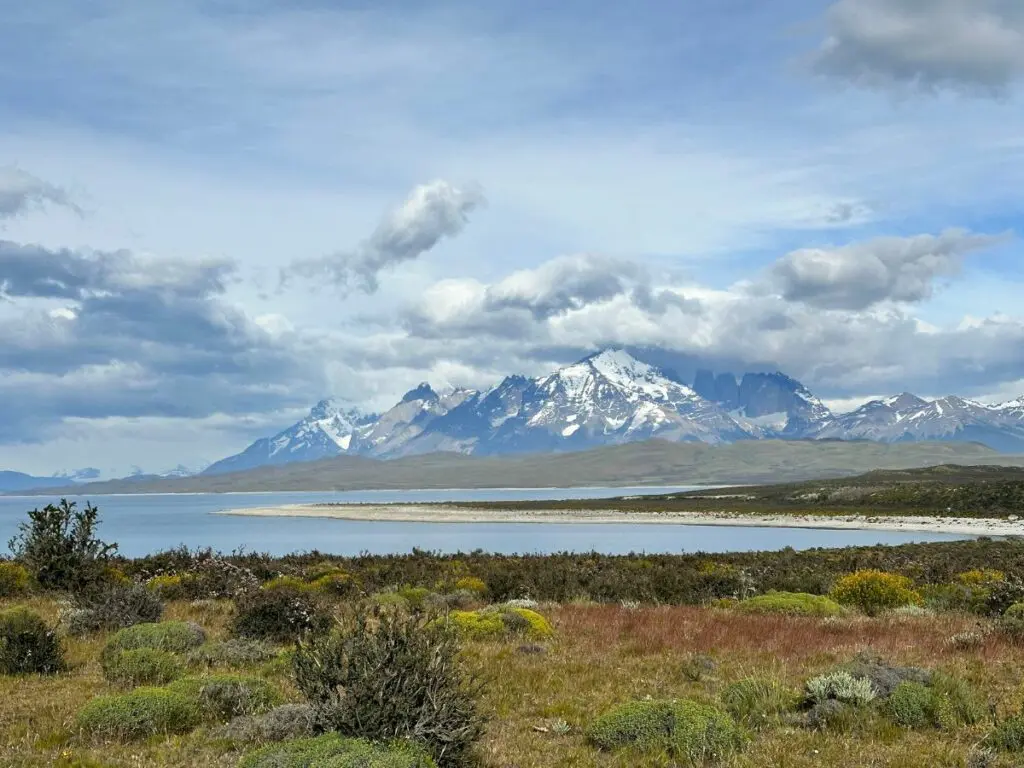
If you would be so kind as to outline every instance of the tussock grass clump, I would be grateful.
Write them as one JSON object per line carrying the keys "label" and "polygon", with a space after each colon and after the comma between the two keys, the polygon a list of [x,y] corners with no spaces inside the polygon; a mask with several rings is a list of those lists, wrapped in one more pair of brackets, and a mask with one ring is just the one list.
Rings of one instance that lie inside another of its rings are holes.
{"label": "tussock grass clump", "polygon": [[838,603],[826,596],[803,593],[781,592],[771,592],[745,599],[735,604],[734,609],[742,613],[759,614],[778,614],[828,617],[841,615],[843,609]]}
{"label": "tussock grass clump", "polygon": [[830,597],[838,603],[857,608],[870,616],[875,616],[884,611],[894,609],[904,605],[921,603],[921,595],[913,589],[913,584],[910,579],[904,576],[873,569],[867,569],[848,574],[837,581],[830,593]]}
{"label": "tussock grass clump", "polygon": [[265,747],[245,756],[239,764],[239,768],[437,768],[437,764],[426,754],[409,742],[394,742],[384,747],[365,740],[345,738],[335,734],[327,734],[320,737],[301,739]]}
{"label": "tussock grass clump", "polygon": [[194,729],[202,721],[202,713],[196,701],[178,692],[162,688],[138,688],[126,694],[98,697],[87,703],[79,712],[76,718],[76,725],[79,730],[94,739],[128,741],[159,735],[183,733]]}
{"label": "tussock grass clump", "polygon": [[243,667],[262,663],[271,660],[278,654],[275,647],[265,642],[240,638],[232,638],[222,642],[208,643],[200,646],[189,651],[186,657],[189,664],[208,667]]}
{"label": "tussock grass clump", "polygon": [[0,561],[0,598],[7,598],[21,596],[27,592],[30,584],[30,575],[28,570],[19,564],[7,561]]}
{"label": "tussock grass clump", "polygon": [[1024,714],[1020,714],[1002,721],[986,736],[982,743],[986,747],[1002,751],[1014,753],[1024,753]]}
{"label": "tussock grass clump", "polygon": [[267,711],[281,702],[281,695],[271,683],[261,678],[248,676],[232,675],[211,675],[211,676],[183,678],[170,684],[167,689],[197,703],[205,717],[215,720],[225,720],[242,715],[252,715]]}
{"label": "tussock grass clump", "polygon": [[799,696],[776,680],[757,678],[748,678],[730,684],[721,692],[721,701],[724,708],[735,720],[748,727],[758,729],[776,723],[782,715],[795,709],[799,701]]}
{"label": "tussock grass clump", "polygon": [[103,656],[101,662],[104,678],[113,683],[130,686],[156,686],[163,685],[183,675],[183,667],[177,658],[169,652],[150,648],[138,648],[124,651],[119,651]]}
{"label": "tussock grass clump", "polygon": [[1015,640],[1024,640],[1024,602],[1019,602],[1011,605],[1002,615],[998,621],[998,626],[1001,631],[1010,637]]}
{"label": "tussock grass clump", "polygon": [[318,727],[350,737],[381,741],[398,738],[415,740],[444,768],[475,765],[473,750],[484,729],[484,721],[477,708],[478,682],[466,674],[455,634],[414,614],[383,612],[373,615],[358,612],[331,634],[317,637],[297,649],[294,658],[295,682],[313,708]]}
{"label": "tussock grass clump", "polygon": [[314,735],[314,717],[312,707],[307,704],[284,704],[258,715],[245,715],[236,717],[216,732],[216,737],[240,744],[255,744],[277,742]]}
{"label": "tussock grass clump", "polygon": [[698,764],[719,759],[743,747],[745,738],[741,730],[729,715],[713,707],[689,700],[669,701],[648,700],[631,702],[617,707],[596,720],[587,731],[587,739],[601,750],[615,750],[626,747],[634,747],[640,750],[662,752],[671,757]]}
{"label": "tussock grass clump", "polygon": [[17,606],[0,612],[0,673],[8,675],[29,674],[51,674],[61,671],[64,667],[63,647],[57,634],[39,615],[23,606]]}
{"label": "tussock grass clump", "polygon": [[251,590],[236,599],[236,614],[231,626],[231,633],[237,637],[275,642],[291,642],[308,634],[326,630],[330,623],[330,618],[317,599],[305,585],[301,589],[287,583],[268,589]]}
{"label": "tussock grass clump", "polygon": [[166,622],[139,624],[120,630],[109,639],[103,651],[104,656],[120,651],[146,648],[175,653],[184,653],[191,649],[202,645],[206,637],[205,632],[199,625],[189,622],[170,621]]}
{"label": "tussock grass clump", "polygon": [[86,596],[76,599],[73,610],[66,617],[67,630],[69,634],[80,635],[105,630],[116,630],[143,623],[158,622],[163,613],[164,605],[158,595],[142,584],[111,584],[103,588],[89,592]]}

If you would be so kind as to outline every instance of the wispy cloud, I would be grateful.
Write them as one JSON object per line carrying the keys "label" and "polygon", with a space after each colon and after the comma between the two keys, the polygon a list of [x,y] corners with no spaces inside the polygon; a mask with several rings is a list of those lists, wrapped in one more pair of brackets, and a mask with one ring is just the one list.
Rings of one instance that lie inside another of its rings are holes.
{"label": "wispy cloud", "polygon": [[378,291],[380,274],[422,256],[437,246],[443,239],[457,236],[468,223],[469,214],[485,203],[482,191],[476,186],[456,187],[442,179],[415,188],[403,204],[388,215],[377,227],[370,238],[353,251],[335,253],[321,258],[295,261],[280,274],[282,283],[292,276],[320,281],[325,280],[343,290],[360,290],[370,294]]}

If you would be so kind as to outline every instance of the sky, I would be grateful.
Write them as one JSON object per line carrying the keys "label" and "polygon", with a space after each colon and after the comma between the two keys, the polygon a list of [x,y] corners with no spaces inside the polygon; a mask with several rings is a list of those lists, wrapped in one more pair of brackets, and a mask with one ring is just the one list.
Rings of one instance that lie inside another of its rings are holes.
{"label": "sky", "polygon": [[113,475],[137,465],[150,472],[214,461],[295,421],[326,395],[370,411],[388,407],[415,384],[482,387],[514,372],[538,375],[608,345],[653,345],[684,353],[716,370],[783,370],[838,409],[907,389],[926,397],[959,394],[992,403],[1024,395],[1024,6],[1018,0],[646,1],[623,4],[515,2],[328,3],[315,0],[152,0],[146,3],[0,0],[6,35],[0,51],[0,467],[44,475],[91,465]]}

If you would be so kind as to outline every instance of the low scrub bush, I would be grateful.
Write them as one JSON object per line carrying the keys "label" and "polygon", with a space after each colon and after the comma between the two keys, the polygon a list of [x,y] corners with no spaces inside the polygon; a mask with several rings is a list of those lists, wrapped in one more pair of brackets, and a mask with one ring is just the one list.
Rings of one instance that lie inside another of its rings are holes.
{"label": "low scrub bush", "polygon": [[252,715],[267,711],[281,702],[281,696],[275,687],[268,681],[257,677],[233,675],[212,675],[210,676],[183,678],[170,684],[167,689],[197,703],[204,716],[214,720],[225,720],[242,715]]}
{"label": "low scrub bush", "polygon": [[393,742],[389,745],[378,745],[365,740],[345,738],[336,734],[327,734],[320,737],[301,739],[265,747],[245,756],[239,764],[239,768],[436,768],[436,764],[429,755],[408,742]]}
{"label": "low scrub bush", "polygon": [[351,575],[341,570],[338,570],[318,577],[309,584],[311,588],[321,593],[338,597],[352,597],[360,593],[358,584]]}
{"label": "low scrub bush", "polygon": [[105,630],[115,630],[143,623],[158,622],[164,610],[163,604],[156,594],[142,585],[111,585],[91,592],[86,596],[74,600],[73,608],[65,617],[68,634],[79,635]]}
{"label": "low scrub bush", "polygon": [[846,575],[837,581],[830,593],[830,597],[838,603],[857,608],[871,616],[905,605],[921,603],[921,595],[914,590],[911,580],[904,576],[872,569],[867,569]]}
{"label": "low scrub bush", "polygon": [[0,612],[0,673],[8,675],[27,674],[51,674],[60,671],[64,668],[63,648],[55,629],[51,628],[38,614],[24,607],[18,606]]}
{"label": "low scrub bush", "polygon": [[17,563],[5,561],[0,561],[0,598],[7,598],[21,596],[27,592],[30,584],[30,574],[26,568]]}
{"label": "low scrub bush", "polygon": [[314,595],[305,589],[298,589],[288,585],[267,589],[253,590],[236,599],[236,614],[231,625],[231,633],[238,637],[284,643],[296,640],[308,634],[326,630],[330,624],[330,618]]}
{"label": "low scrub bush", "polygon": [[986,736],[982,743],[986,747],[997,750],[1014,753],[1024,753],[1024,713],[1002,721]]}
{"label": "low scrub bush", "polygon": [[554,634],[550,624],[542,615],[528,608],[516,608],[502,605],[489,607],[476,611],[455,611],[439,620],[451,627],[463,637],[478,639],[500,639],[513,636],[537,640],[549,638]]}
{"label": "low scrub bush", "polygon": [[233,638],[222,642],[208,643],[188,651],[187,660],[189,664],[208,667],[240,667],[258,664],[271,660],[278,654],[275,647],[265,642],[237,638]]}
{"label": "low scrub bush", "polygon": [[263,582],[260,588],[264,590],[285,589],[300,591],[304,591],[310,589],[311,585],[302,579],[291,575],[280,575],[272,579]]}
{"label": "low scrub bush", "polygon": [[88,702],[79,712],[76,719],[77,728],[91,738],[125,741],[135,740],[153,736],[183,733],[194,729],[202,721],[202,713],[196,701],[180,693],[163,688],[138,688],[126,694],[97,697]]}
{"label": "low scrub bush", "polygon": [[983,721],[989,712],[986,703],[966,680],[961,678],[936,672],[932,677],[930,688],[936,700],[936,723],[938,727],[951,728],[962,725],[968,726],[977,724]]}
{"label": "low scrub bush", "polygon": [[120,651],[146,648],[160,650],[173,653],[184,653],[203,644],[207,635],[201,627],[191,622],[170,621],[166,622],[138,624],[118,631],[108,641],[103,651],[104,656]]}
{"label": "low scrub bush", "polygon": [[1024,602],[1019,602],[1013,604],[1007,608],[998,621],[998,626],[1000,630],[1011,638],[1018,641],[1024,640]]}
{"label": "low scrub bush", "polygon": [[884,708],[888,717],[897,725],[908,728],[921,728],[937,724],[936,700],[931,689],[921,683],[913,682],[904,682],[897,686],[885,702]]}
{"label": "low scrub bush", "polygon": [[862,652],[849,664],[843,669],[856,678],[863,678],[869,680],[873,689],[879,698],[887,698],[902,682],[914,682],[930,686],[932,679],[932,673],[928,670],[916,667],[894,665],[869,652]]}
{"label": "low scrub bush", "polygon": [[630,746],[643,751],[655,751],[694,764],[701,764],[721,758],[741,748],[745,740],[740,728],[728,715],[713,707],[689,700],[669,701],[646,700],[624,704],[599,717],[587,731],[587,739],[601,750],[614,750]]}
{"label": "low scrub bush", "polygon": [[415,615],[391,612],[372,614],[359,612],[341,625],[335,633],[317,637],[297,648],[294,659],[296,684],[313,707],[318,727],[347,736],[379,741],[397,738],[417,741],[444,768],[473,765],[473,747],[483,732],[484,721],[475,704],[479,683],[468,677],[459,658],[459,645],[454,634]]}
{"label": "low scrub bush", "polygon": [[734,609],[743,613],[762,614],[778,614],[828,617],[841,615],[842,607],[829,597],[804,593],[778,592],[769,593],[741,600],[735,604]]}
{"label": "low scrub bush", "polygon": [[488,590],[486,583],[480,578],[471,576],[467,576],[457,580],[455,584],[455,591],[467,591],[481,597],[487,594]]}
{"label": "low scrub bush", "polygon": [[240,744],[254,744],[276,742],[310,736],[314,734],[314,717],[312,707],[307,704],[284,704],[257,715],[245,715],[236,717],[216,732],[216,737]]}
{"label": "low scrub bush", "polygon": [[863,707],[868,705],[876,698],[877,694],[870,680],[863,677],[855,677],[847,671],[837,671],[818,676],[807,681],[806,686],[807,700],[812,704],[819,704],[825,701],[833,700],[856,707]]}
{"label": "low scrub bush", "polygon": [[737,721],[748,727],[758,729],[777,722],[782,715],[795,709],[799,701],[799,697],[776,680],[753,678],[748,678],[730,684],[723,689],[721,699],[724,709]]}
{"label": "low scrub bush", "polygon": [[163,685],[181,676],[183,672],[182,665],[174,655],[166,651],[149,648],[137,648],[104,655],[101,660],[104,678],[113,683],[130,686],[154,686]]}
{"label": "low scrub bush", "polygon": [[183,599],[187,596],[187,592],[184,577],[174,574],[165,574],[152,577],[145,582],[145,586],[162,600],[170,601]]}

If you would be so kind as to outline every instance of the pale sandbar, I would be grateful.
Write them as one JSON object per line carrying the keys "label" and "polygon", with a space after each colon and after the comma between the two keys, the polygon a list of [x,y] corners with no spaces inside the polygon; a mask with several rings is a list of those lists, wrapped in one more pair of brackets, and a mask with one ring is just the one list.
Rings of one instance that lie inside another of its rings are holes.
{"label": "pale sandbar", "polygon": [[913,531],[973,536],[1005,536],[1024,535],[1024,520],[912,516],[809,515],[805,514],[747,514],[720,512],[645,511],[641,512],[565,509],[526,510],[428,504],[340,504],[336,505],[293,504],[268,507],[231,509],[214,513],[221,514],[268,517],[307,517],[361,521],[441,523],[531,523],[656,524],[761,527],[774,527],[858,530]]}

